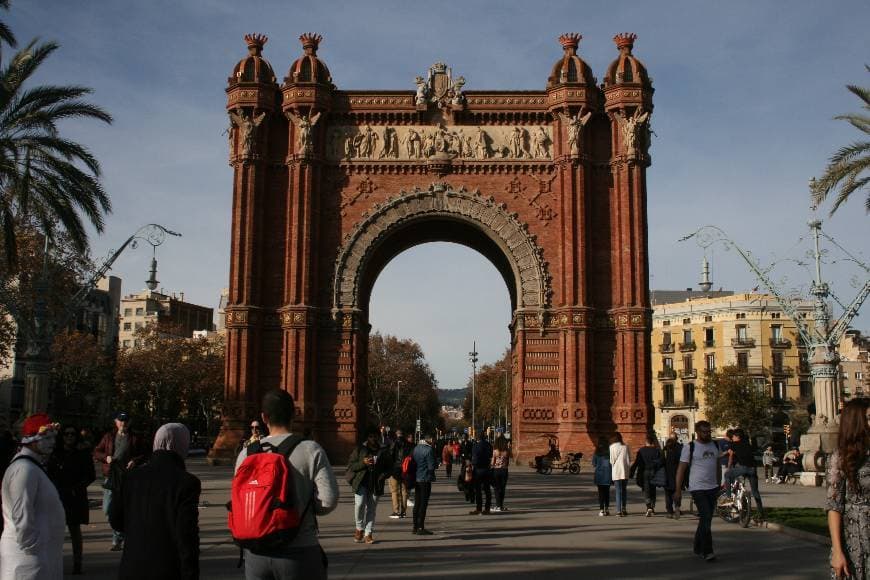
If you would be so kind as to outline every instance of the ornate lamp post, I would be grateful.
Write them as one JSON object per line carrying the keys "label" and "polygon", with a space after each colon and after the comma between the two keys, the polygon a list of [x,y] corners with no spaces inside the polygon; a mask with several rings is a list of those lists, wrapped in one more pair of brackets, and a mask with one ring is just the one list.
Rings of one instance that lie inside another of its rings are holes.
{"label": "ornate lamp post", "polygon": [[89,295],[91,291],[108,272],[121,253],[128,247],[136,248],[139,241],[143,241],[155,248],[163,244],[167,234],[178,237],[182,235],[157,224],[148,224],[140,228],[123,243],[121,247],[114,251],[69,300],[59,318],[54,321],[50,320],[47,313],[48,275],[48,257],[49,243],[46,239],[42,271],[40,277],[35,286],[35,299],[32,325],[14,305],[14,301],[7,298],[10,281],[6,282],[0,290],[0,298],[7,306],[16,322],[19,332],[24,332],[27,342],[26,353],[24,411],[25,416],[47,410],[49,396],[51,356],[50,349],[56,332],[65,328]]}
{"label": "ornate lamp post", "polygon": [[748,265],[757,278],[774,297],[782,309],[794,322],[801,340],[811,354],[810,360],[816,415],[808,433],[801,437],[801,450],[804,456],[804,472],[812,474],[812,480],[802,483],[819,485],[824,463],[824,454],[829,454],[836,448],[838,425],[838,408],[839,390],[838,383],[839,363],[838,348],[839,342],[870,292],[870,278],[866,279],[861,289],[834,325],[830,327],[831,317],[827,303],[831,287],[822,279],[821,264],[820,235],[846,252],[849,258],[870,274],[870,267],[847,252],[821,230],[821,221],[815,220],[809,223],[814,239],[815,278],[809,291],[814,297],[814,323],[811,329],[766,274],[769,270],[763,270],[750,255],[726,235],[724,231],[715,226],[707,225],[678,240],[683,242],[695,236],[700,246],[705,248],[717,242],[734,249]]}
{"label": "ornate lamp post", "polygon": [[469,359],[473,366],[472,385],[472,435],[476,438],[476,365],[478,361],[478,353],[476,350],[476,340],[473,343],[473,350],[469,354]]}

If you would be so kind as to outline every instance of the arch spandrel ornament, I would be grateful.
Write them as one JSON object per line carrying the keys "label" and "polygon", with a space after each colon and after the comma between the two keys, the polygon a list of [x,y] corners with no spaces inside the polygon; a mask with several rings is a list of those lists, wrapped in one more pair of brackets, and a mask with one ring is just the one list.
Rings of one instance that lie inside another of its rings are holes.
{"label": "arch spandrel ornament", "polygon": [[366,308],[365,304],[360,304],[362,275],[367,265],[367,259],[376,245],[393,231],[411,221],[433,218],[450,218],[466,222],[477,227],[503,250],[513,270],[516,291],[515,302],[518,310],[543,310],[549,307],[552,294],[550,279],[542,249],[537,245],[535,236],[529,233],[527,225],[519,221],[516,214],[508,213],[504,204],[497,203],[494,198],[481,195],[479,191],[469,192],[463,188],[453,189],[448,184],[436,183],[425,190],[417,189],[399,195],[373,207],[371,212],[344,238],[335,266],[333,293],[333,312]]}

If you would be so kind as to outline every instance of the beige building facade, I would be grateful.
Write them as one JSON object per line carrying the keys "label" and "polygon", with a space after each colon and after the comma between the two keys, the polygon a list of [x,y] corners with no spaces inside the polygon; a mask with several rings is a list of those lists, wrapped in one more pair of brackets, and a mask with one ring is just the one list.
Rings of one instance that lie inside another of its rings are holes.
{"label": "beige building facade", "polygon": [[[812,383],[806,350],[801,345],[795,324],[783,310],[773,296],[753,293],[735,294],[721,292],[715,293],[687,292],[668,292],[652,293],[653,309],[652,354],[654,421],[655,432],[662,440],[675,433],[682,441],[690,440],[696,421],[705,419],[703,389],[704,373],[731,365],[743,368],[760,386],[769,390],[772,405],[776,411],[772,431],[778,431],[797,401],[808,401],[812,394]],[[808,301],[794,301],[793,306],[797,313],[812,326],[813,304]],[[669,301],[660,303],[663,296]]]}
{"label": "beige building facade", "polygon": [[863,336],[858,330],[848,330],[839,344],[841,390],[844,400],[858,397],[870,397],[870,338]]}
{"label": "beige building facade", "polygon": [[157,323],[168,323],[178,328],[183,336],[192,337],[195,331],[211,331],[213,327],[213,309],[183,301],[183,293],[179,297],[174,294],[170,295],[152,290],[145,290],[139,293],[127,295],[121,301],[119,322],[118,343],[121,348],[134,348],[138,346],[136,331]]}

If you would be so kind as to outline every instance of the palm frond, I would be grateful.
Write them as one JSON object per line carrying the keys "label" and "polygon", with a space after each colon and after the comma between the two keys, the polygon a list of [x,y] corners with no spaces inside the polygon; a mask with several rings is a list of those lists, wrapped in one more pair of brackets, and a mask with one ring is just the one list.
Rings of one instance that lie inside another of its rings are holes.
{"label": "palm frond", "polygon": [[870,88],[865,87],[861,87],[854,85],[847,85],[847,89],[854,94],[860,98],[864,103],[864,108],[870,108]]}

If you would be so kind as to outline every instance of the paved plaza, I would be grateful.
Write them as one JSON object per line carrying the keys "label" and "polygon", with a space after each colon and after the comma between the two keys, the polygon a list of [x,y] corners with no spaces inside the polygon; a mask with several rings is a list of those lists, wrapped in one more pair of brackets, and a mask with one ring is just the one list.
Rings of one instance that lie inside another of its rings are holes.
{"label": "paved plaza", "polygon": [[[677,522],[660,516],[644,518],[640,490],[630,483],[629,518],[598,517],[596,492],[586,465],[580,477],[567,474],[539,475],[522,466],[511,470],[506,503],[510,512],[485,516],[468,516],[469,506],[440,468],[433,490],[427,525],[436,535],[422,538],[411,534],[411,520],[388,520],[391,509],[388,495],[381,499],[375,533],[376,545],[353,544],[352,492],[340,477],[341,503],[335,512],[320,520],[321,540],[330,558],[330,579],[443,578],[448,576],[485,579],[505,578],[505,574],[523,573],[550,580],[586,578],[693,578],[709,572],[720,578],[827,578],[828,547],[759,528],[744,529],[714,520],[714,539],[718,561],[709,565],[690,553],[696,518],[689,514]],[[210,467],[201,459],[189,459],[188,466],[204,482],[200,516],[202,551],[202,579],[244,578],[237,566],[239,552],[228,537],[224,504],[229,497],[230,467]],[[110,534],[100,510],[91,511],[92,524],[85,529],[85,578],[101,579],[116,578],[120,553],[109,552]],[[763,495],[768,506],[822,506],[824,489],[763,485]],[[66,543],[65,569],[71,569],[71,550]],[[91,488],[94,501],[101,496],[98,485]],[[665,511],[660,498],[658,509]]]}

